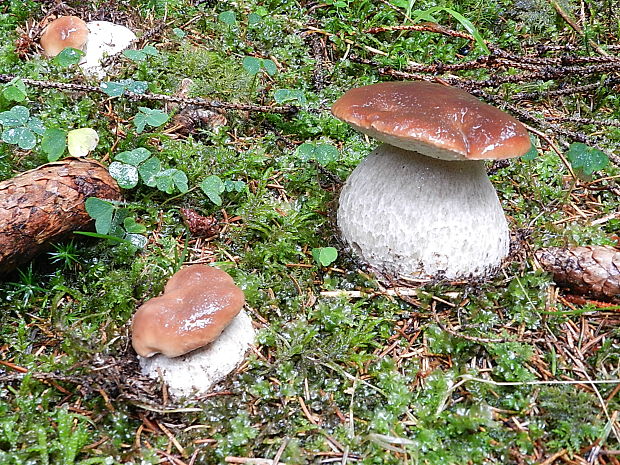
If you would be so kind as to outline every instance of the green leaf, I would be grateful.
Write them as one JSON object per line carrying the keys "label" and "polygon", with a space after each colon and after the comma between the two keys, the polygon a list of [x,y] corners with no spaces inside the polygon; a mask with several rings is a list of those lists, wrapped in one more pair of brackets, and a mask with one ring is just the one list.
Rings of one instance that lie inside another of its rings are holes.
{"label": "green leaf", "polygon": [[77,234],[89,237],[109,240],[115,242],[121,243],[125,243],[133,245],[130,241],[122,238],[118,236],[108,234],[96,233],[84,231],[74,231],[74,234]]}
{"label": "green leaf", "polygon": [[160,53],[159,52],[153,45],[147,45],[143,47],[142,52],[149,56],[156,56]]}
{"label": "green leaf", "polygon": [[176,169],[172,169],[173,172],[171,176],[174,184],[179,191],[179,192],[184,193],[188,192],[189,189],[188,184],[188,180],[187,176],[183,171]]}
{"label": "green leaf", "polygon": [[155,127],[159,127],[168,121],[169,115],[165,112],[160,110],[147,108],[148,107],[139,107],[139,111],[134,120],[138,133],[142,132],[147,125]]}
{"label": "green leaf", "polygon": [[296,155],[299,156],[302,161],[314,160],[324,166],[339,159],[339,153],[337,148],[329,144],[302,143],[296,150]]}
{"label": "green leaf", "polygon": [[145,226],[141,224],[136,222],[135,218],[131,217],[126,217],[123,222],[123,226],[127,233],[132,233],[141,234],[147,231]]}
{"label": "green leaf", "polygon": [[242,60],[242,65],[245,71],[251,75],[255,75],[260,72],[261,66],[261,60],[257,58],[249,56],[247,56]]}
{"label": "green leaf", "polygon": [[102,82],[100,85],[101,90],[107,95],[112,98],[121,96],[128,87],[120,82],[109,81],[107,82]]}
{"label": "green leaf", "polygon": [[87,212],[95,221],[95,227],[98,234],[108,234],[112,224],[112,219],[115,207],[112,203],[95,197],[88,197],[85,202],[85,208]]}
{"label": "green leaf", "polygon": [[253,12],[248,15],[248,26],[252,27],[258,24],[262,21],[262,17],[258,14]]}
{"label": "green leaf", "polygon": [[144,248],[147,245],[148,241],[147,237],[141,234],[129,233],[125,235],[125,240],[129,241],[131,244],[140,249]]}
{"label": "green leaf", "polygon": [[145,93],[148,89],[148,82],[146,81],[135,81],[131,79],[120,81],[122,82],[126,82],[127,84],[127,90],[137,94],[141,94]]}
{"label": "green leaf", "polygon": [[21,102],[25,100],[27,95],[16,87],[14,86],[8,86],[3,90],[2,94],[6,99],[10,101]]}
{"label": "green leaf", "polygon": [[35,135],[29,128],[23,127],[9,127],[3,131],[2,136],[3,141],[9,144],[13,144],[18,145],[21,149],[25,150],[29,150],[33,148],[36,144],[36,139]]}
{"label": "green leaf", "polygon": [[602,151],[582,143],[572,143],[567,153],[567,157],[574,169],[582,171],[585,175],[591,175],[595,171],[605,168],[609,162],[608,156]]}
{"label": "green leaf", "polygon": [[319,248],[312,248],[312,255],[315,261],[321,266],[326,267],[330,265],[337,259],[338,255],[337,249],[333,247],[323,247]]}
{"label": "green leaf", "polygon": [[166,112],[159,110],[151,110],[147,113],[146,122],[147,124],[154,127],[158,127],[164,124],[169,120],[169,116]]}
{"label": "green leaf", "polygon": [[25,93],[26,93],[26,85],[23,80],[17,77],[16,77],[8,83],[8,84],[13,86]]}
{"label": "green leaf", "polygon": [[122,54],[127,58],[132,61],[137,62],[141,62],[145,60],[147,56],[147,55],[144,51],[140,50],[130,49],[125,49],[127,50],[123,50]]}
{"label": "green leaf", "polygon": [[225,191],[230,192],[242,192],[246,187],[246,183],[243,181],[238,181],[226,180],[225,182],[224,180]]}
{"label": "green leaf", "polygon": [[67,144],[70,155],[78,157],[83,157],[96,148],[99,140],[99,135],[93,128],[80,128],[78,129],[72,130],[67,133]]}
{"label": "green leaf", "polygon": [[173,181],[171,177],[165,173],[168,170],[164,170],[157,174],[154,178],[156,187],[161,191],[170,194],[174,193],[174,185]]}
{"label": "green leaf", "polygon": [[172,168],[159,172],[155,177],[156,185],[158,189],[172,195],[176,187],[182,194],[188,191],[188,180],[186,175],[183,171]]}
{"label": "green leaf", "polygon": [[215,175],[211,175],[204,179],[200,184],[201,189],[214,204],[221,206],[223,201],[219,195],[225,191],[225,186],[223,182],[219,177]]}
{"label": "green leaf", "polygon": [[120,187],[126,189],[130,189],[135,187],[138,183],[139,178],[138,169],[134,166],[114,161],[110,164],[108,169],[110,174],[117,182]]}
{"label": "green leaf", "polygon": [[35,133],[39,135],[43,135],[46,129],[41,119],[40,119],[36,117],[31,117],[25,125]]}
{"label": "green leaf", "polygon": [[161,164],[160,160],[156,157],[151,157],[143,163],[138,166],[138,171],[140,176],[145,184],[150,187],[156,187],[156,182],[155,178],[161,170]]}
{"label": "green leaf", "polygon": [[146,92],[148,88],[148,83],[145,81],[135,81],[132,79],[125,79],[117,82],[113,81],[109,81],[101,83],[100,87],[103,92],[107,95],[111,97],[118,97],[122,95],[127,91],[139,94]]}
{"label": "green leaf", "polygon": [[269,75],[271,76],[275,75],[278,71],[276,64],[273,61],[269,59],[263,59],[262,62],[262,66]]}
{"label": "green leaf", "polygon": [[230,26],[232,26],[236,24],[236,16],[235,12],[231,10],[226,10],[228,11],[221,12],[218,16],[218,20]]}
{"label": "green leaf", "polygon": [[460,23],[474,38],[477,43],[487,55],[491,53],[480,33],[470,20],[451,8],[436,6],[438,7],[433,7],[426,10],[414,10],[412,17],[413,21],[416,22],[420,20],[434,22],[438,22],[432,15],[437,12],[442,11],[447,13]]}
{"label": "green leaf", "polygon": [[410,0],[390,0],[390,3],[395,6],[400,8],[404,8],[404,9],[408,8],[410,4]]}
{"label": "green leaf", "polygon": [[85,54],[83,51],[74,48],[68,47],[60,52],[54,59],[54,62],[62,67],[67,67],[75,65],[79,63],[81,59]]}
{"label": "green leaf", "polygon": [[43,135],[41,143],[41,148],[47,155],[50,162],[60,159],[66,149],[67,143],[67,133],[66,131],[54,128],[48,128]]}
{"label": "green leaf", "polygon": [[10,101],[21,102],[25,100],[27,96],[26,87],[23,81],[19,78],[15,78],[7,84],[3,91],[3,95],[6,99]]}
{"label": "green leaf", "polygon": [[279,89],[274,92],[274,99],[278,104],[283,103],[291,101],[297,101],[301,104],[306,103],[305,95],[303,91],[298,89]]}
{"label": "green leaf", "polygon": [[16,105],[9,110],[8,111],[0,112],[0,124],[6,127],[16,127],[25,125],[28,121],[30,117],[30,113],[29,109],[25,107],[20,105]]}
{"label": "green leaf", "polygon": [[167,122],[169,118],[168,114],[160,110],[147,108],[148,107],[139,107],[139,112],[134,119],[134,123],[136,126],[138,134],[143,131],[147,124],[150,126],[157,127],[162,125]]}
{"label": "green leaf", "polygon": [[134,166],[137,166],[141,163],[149,158],[151,154],[147,149],[140,147],[130,151],[125,151],[120,153],[115,156],[115,160]]}
{"label": "green leaf", "polygon": [[523,160],[528,161],[534,160],[537,157],[538,153],[536,145],[533,142],[528,152],[521,157]]}
{"label": "green leaf", "polygon": [[138,112],[134,118],[134,124],[136,127],[136,132],[138,133],[142,133],[146,126],[146,114],[141,112]]}
{"label": "green leaf", "polygon": [[176,27],[172,29],[172,31],[175,35],[177,38],[181,39],[185,37],[186,35],[186,33],[181,29],[177,27]]}

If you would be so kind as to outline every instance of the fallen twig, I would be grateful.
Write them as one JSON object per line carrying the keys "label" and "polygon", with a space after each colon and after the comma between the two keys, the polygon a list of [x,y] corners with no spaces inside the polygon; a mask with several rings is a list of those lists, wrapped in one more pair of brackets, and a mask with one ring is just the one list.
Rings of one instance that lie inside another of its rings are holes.
{"label": "fallen twig", "polygon": [[[138,100],[147,100],[160,101],[185,105],[193,105],[199,107],[215,109],[230,110],[271,113],[291,114],[297,112],[298,108],[292,105],[274,106],[250,104],[232,103],[206,99],[198,97],[192,98],[149,93],[137,93],[129,91],[125,91],[123,95],[131,99]],[[52,81],[37,80],[6,74],[0,74],[0,83],[6,83],[18,78],[27,85],[42,88],[50,88],[78,92],[97,93],[106,94],[100,87],[85,84],[67,83]]]}

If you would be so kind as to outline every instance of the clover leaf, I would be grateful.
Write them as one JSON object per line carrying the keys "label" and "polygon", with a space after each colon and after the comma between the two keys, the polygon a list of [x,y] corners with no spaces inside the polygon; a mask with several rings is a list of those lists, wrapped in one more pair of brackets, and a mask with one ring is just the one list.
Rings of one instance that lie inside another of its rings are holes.
{"label": "clover leaf", "polygon": [[134,123],[136,127],[137,132],[140,133],[144,130],[147,125],[154,127],[158,127],[166,123],[169,119],[169,115],[165,112],[160,110],[147,108],[148,107],[138,107],[139,111],[136,115],[134,119]]}
{"label": "clover leaf", "polygon": [[63,67],[69,67],[75,65],[79,63],[81,59],[85,54],[83,51],[74,48],[68,47],[60,52],[54,59],[54,62]]}
{"label": "clover leaf", "polygon": [[55,128],[48,128],[44,133],[41,142],[41,148],[47,155],[50,162],[60,159],[67,146],[67,132],[63,130]]}
{"label": "clover leaf", "polygon": [[312,248],[312,254],[313,258],[317,263],[323,267],[326,267],[330,265],[337,259],[338,255],[337,249],[333,247],[323,247],[319,248]]}
{"label": "clover leaf", "polygon": [[296,149],[296,155],[303,161],[314,160],[324,166],[335,161],[339,158],[339,154],[338,149],[334,146],[329,144],[303,143]]}
{"label": "clover leaf", "polygon": [[574,169],[582,172],[587,176],[592,175],[594,171],[600,170],[606,167],[609,162],[608,156],[602,151],[579,142],[571,144],[567,153],[567,157],[573,168]]}
{"label": "clover leaf", "polygon": [[224,183],[221,178],[215,175],[211,175],[204,179],[200,184],[200,188],[215,205],[222,206],[222,199],[220,194],[224,192],[226,188]]}
{"label": "clover leaf", "polygon": [[21,102],[25,100],[27,96],[26,86],[22,80],[18,78],[16,78],[7,83],[2,92],[3,97],[10,101]]}

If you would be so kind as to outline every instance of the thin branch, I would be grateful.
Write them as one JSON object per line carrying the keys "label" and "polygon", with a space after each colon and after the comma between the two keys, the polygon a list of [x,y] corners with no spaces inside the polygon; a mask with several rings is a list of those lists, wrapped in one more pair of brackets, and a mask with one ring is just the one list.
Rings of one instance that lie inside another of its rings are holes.
{"label": "thin branch", "polygon": [[[147,100],[167,102],[213,109],[230,110],[271,113],[292,114],[298,111],[297,107],[291,105],[279,106],[274,106],[250,104],[232,103],[206,99],[197,97],[192,98],[149,93],[136,93],[129,91],[125,91],[123,95],[134,100]],[[6,83],[18,78],[27,85],[35,87],[50,89],[57,89],[69,91],[106,94],[101,88],[94,86],[85,84],[67,83],[29,79],[7,74],[0,74],[0,83]]]}

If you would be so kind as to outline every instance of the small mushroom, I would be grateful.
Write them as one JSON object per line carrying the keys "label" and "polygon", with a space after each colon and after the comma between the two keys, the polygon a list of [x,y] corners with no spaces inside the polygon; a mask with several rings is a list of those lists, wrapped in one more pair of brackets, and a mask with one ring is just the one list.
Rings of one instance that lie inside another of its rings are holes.
{"label": "small mushroom", "polygon": [[136,39],[134,32],[124,26],[105,21],[92,21],[87,23],[75,16],[61,16],[47,25],[42,34],[40,42],[45,54],[49,57],[53,57],[59,54],[64,48],[70,47],[82,50],[86,53],[79,64],[84,72],[99,79],[103,79],[107,75],[103,64],[106,57],[117,55],[130,46]]}
{"label": "small mushroom", "polygon": [[177,357],[213,342],[240,311],[244,304],[244,294],[227,273],[219,269],[206,265],[193,265],[182,269],[173,275],[165,286],[163,294],[147,301],[136,311],[132,324],[132,344],[137,353],[143,357],[150,357],[157,353],[161,353],[168,357]]}
{"label": "small mushroom", "polygon": [[379,83],[350,90],[334,103],[332,113],[358,130],[384,142],[367,157],[350,175],[340,195],[337,222],[345,241],[373,268],[397,277],[462,279],[487,277],[497,269],[508,254],[509,244],[508,226],[496,193],[487,176],[483,160],[512,158],[527,153],[531,145],[526,129],[515,118],[459,89],[428,82],[419,81]]}
{"label": "small mushroom", "polygon": [[87,42],[89,32],[86,23],[81,19],[75,16],[60,16],[46,26],[42,33],[40,43],[45,53],[49,57],[53,57],[57,55],[65,48],[70,47],[82,50]]}

